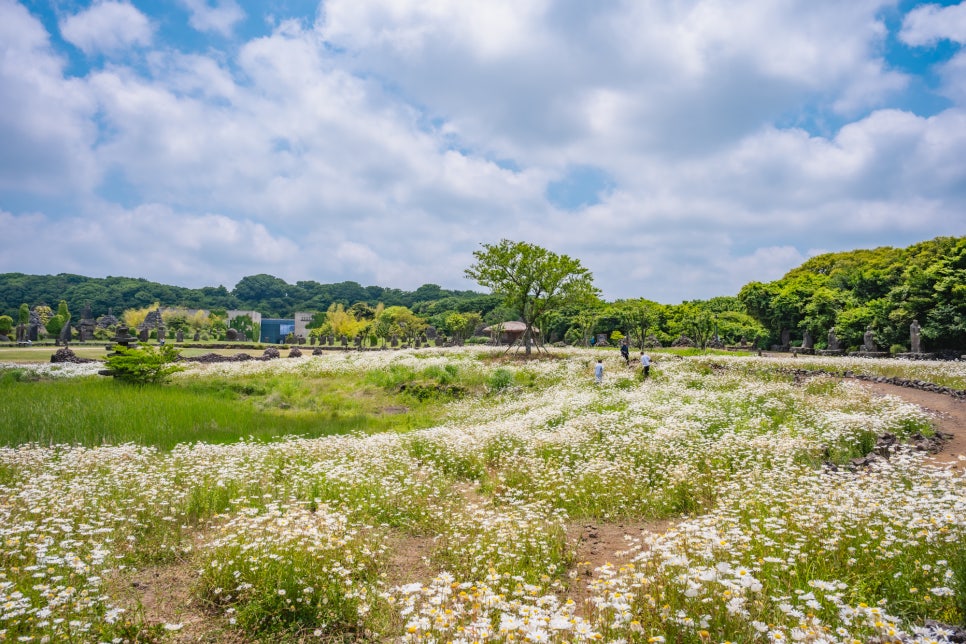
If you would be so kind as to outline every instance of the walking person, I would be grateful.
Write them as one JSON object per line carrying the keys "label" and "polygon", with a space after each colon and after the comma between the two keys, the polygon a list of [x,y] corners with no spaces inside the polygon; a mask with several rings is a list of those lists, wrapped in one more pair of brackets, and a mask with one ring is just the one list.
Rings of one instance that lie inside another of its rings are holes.
{"label": "walking person", "polygon": [[646,380],[649,375],[651,360],[648,354],[646,354],[642,349],[640,356],[640,361],[642,369],[643,379]]}
{"label": "walking person", "polygon": [[621,340],[620,349],[621,356],[625,360],[625,364],[629,366],[629,348],[628,343],[626,338]]}
{"label": "walking person", "polygon": [[602,383],[604,369],[602,359],[598,359],[594,371],[595,381],[598,385]]}

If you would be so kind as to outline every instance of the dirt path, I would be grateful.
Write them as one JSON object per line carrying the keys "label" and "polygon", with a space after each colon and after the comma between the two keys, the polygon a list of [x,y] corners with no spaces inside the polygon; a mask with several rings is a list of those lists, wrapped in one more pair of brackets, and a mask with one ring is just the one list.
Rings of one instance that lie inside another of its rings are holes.
{"label": "dirt path", "polygon": [[952,436],[951,440],[945,443],[943,450],[929,459],[933,464],[941,466],[950,466],[958,470],[966,470],[966,402],[954,398],[950,396],[882,383],[863,382],[863,386],[877,394],[896,396],[921,407],[933,414],[936,429]]}

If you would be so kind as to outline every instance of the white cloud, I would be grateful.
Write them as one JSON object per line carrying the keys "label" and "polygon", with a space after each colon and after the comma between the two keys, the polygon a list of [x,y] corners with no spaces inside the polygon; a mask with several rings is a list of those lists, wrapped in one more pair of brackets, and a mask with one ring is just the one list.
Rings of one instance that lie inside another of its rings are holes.
{"label": "white cloud", "polygon": [[236,24],[245,18],[245,13],[235,0],[216,0],[213,6],[209,4],[209,0],[178,0],[181,4],[190,11],[189,23],[193,29],[204,32],[213,32],[225,36],[230,36]]}
{"label": "white cloud", "polygon": [[670,3],[623,2],[587,5],[538,2],[493,3],[501,28],[480,17],[482,3],[425,3],[414,0],[326,1],[318,27],[323,38],[350,53],[344,61],[363,73],[376,74],[402,89],[403,94],[445,121],[462,140],[495,154],[542,164],[580,161],[600,166],[618,150],[650,148],[668,153],[689,153],[740,138],[757,129],[763,120],[782,118],[808,106],[853,115],[881,104],[889,96],[905,87],[906,77],[887,69],[879,53],[887,34],[878,13],[890,2],[867,0],[847,3],[809,0],[786,0],[779,2],[700,0]]}
{"label": "white cloud", "polygon": [[0,0],[0,100],[3,106],[0,112],[0,195],[5,191],[57,195],[92,187],[99,173],[90,150],[96,135],[96,128],[91,121],[97,107],[81,81],[64,77],[64,61],[52,51],[48,36],[39,22],[21,6],[8,0]]}
{"label": "white cloud", "polygon": [[135,45],[148,46],[152,40],[152,27],[147,17],[136,8],[127,2],[102,1],[94,4],[88,9],[67,17],[60,22],[60,30],[63,38],[88,54],[113,54]]}
{"label": "white cloud", "polygon": [[[429,281],[453,288],[475,288],[461,276],[479,243],[521,238],[582,259],[609,298],[643,296],[667,302],[734,293],[747,281],[774,279],[803,261],[815,249],[903,245],[941,234],[966,234],[966,110],[955,106],[928,118],[888,106],[906,82],[880,60],[886,35],[879,15],[887,0],[616,2],[605,5],[498,0],[457,5],[439,0],[327,1],[313,29],[294,19],[276,25],[274,32],[223,51],[180,52],[165,43],[128,64],[116,59],[70,81],[41,26],[19,4],[0,0],[0,52],[16,65],[0,66],[0,138],[13,145],[0,147],[0,207],[15,236],[0,236],[0,255],[39,273],[46,258],[58,256],[59,270],[137,275],[179,284],[234,283],[242,276],[264,271],[289,280],[356,281],[410,289]],[[546,198],[547,184],[567,178],[571,167],[591,167],[608,186],[599,204],[574,212],[557,210]],[[13,206],[15,192],[71,194],[56,210],[30,215]],[[941,69],[949,95],[964,85],[965,64],[958,55]],[[846,124],[825,134],[784,125],[830,115]],[[27,222],[46,252],[42,259],[22,250]],[[96,264],[78,248],[99,248]]]}
{"label": "white cloud", "polygon": [[[262,224],[213,214],[196,215],[176,211],[161,204],[145,204],[129,210],[92,202],[89,213],[56,222],[45,215],[34,213],[16,215],[0,210],[0,224],[6,232],[0,244],[5,264],[13,270],[37,274],[66,271],[91,276],[122,275],[135,277],[148,276],[174,283],[195,286],[222,284],[233,285],[241,276],[257,272],[259,267],[268,266],[292,276],[299,274],[300,249],[294,241],[271,234]],[[57,258],[57,267],[50,266],[51,258]]]}
{"label": "white cloud", "polygon": [[957,5],[945,6],[930,4],[917,7],[905,16],[899,37],[902,41],[911,46],[929,46],[934,45],[941,40],[950,40],[961,44],[966,43],[966,2],[962,2]]}

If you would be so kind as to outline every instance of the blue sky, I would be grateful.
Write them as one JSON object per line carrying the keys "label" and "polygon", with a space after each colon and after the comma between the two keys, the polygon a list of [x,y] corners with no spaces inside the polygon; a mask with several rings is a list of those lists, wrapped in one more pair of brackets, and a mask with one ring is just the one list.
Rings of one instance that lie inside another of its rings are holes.
{"label": "blue sky", "polygon": [[266,272],[290,280],[349,281],[408,289],[430,282],[449,288],[477,288],[462,275],[479,245],[504,238],[529,241],[582,260],[607,298],[644,297],[668,303],[734,293],[750,280],[773,280],[818,252],[905,245],[943,235],[966,236],[966,3],[869,0],[613,0],[595,3],[542,0],[352,0],[248,2],[200,0],[154,2],[0,1],[0,272],[126,275],[186,286],[233,285],[244,275]]}

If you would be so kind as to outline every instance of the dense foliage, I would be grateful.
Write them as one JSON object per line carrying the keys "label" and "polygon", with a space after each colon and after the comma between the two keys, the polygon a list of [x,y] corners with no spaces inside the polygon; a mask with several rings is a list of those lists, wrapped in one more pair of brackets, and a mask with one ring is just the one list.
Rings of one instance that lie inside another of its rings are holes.
{"label": "dense foliage", "polygon": [[867,328],[872,327],[877,345],[884,350],[896,346],[909,350],[909,327],[913,320],[918,320],[926,350],[966,347],[966,238],[941,237],[902,249],[888,247],[820,255],[809,260],[780,279],[770,283],[752,282],[742,288],[739,298],[749,312],[770,331],[772,343],[778,343],[783,329],[789,329],[797,339],[806,329],[817,339],[816,346],[822,346],[830,328],[835,327],[836,335],[848,349],[859,345]]}

